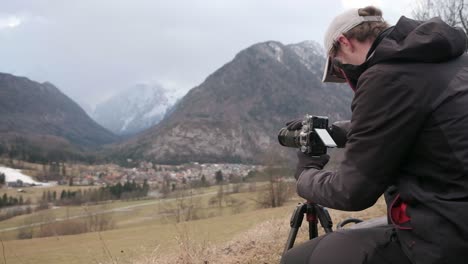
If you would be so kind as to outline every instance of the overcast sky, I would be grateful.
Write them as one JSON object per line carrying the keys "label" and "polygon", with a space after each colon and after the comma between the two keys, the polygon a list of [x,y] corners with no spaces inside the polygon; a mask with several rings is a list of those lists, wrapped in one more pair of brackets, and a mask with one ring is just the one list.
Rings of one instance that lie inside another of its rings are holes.
{"label": "overcast sky", "polygon": [[34,81],[50,81],[77,102],[94,105],[121,90],[128,88],[137,83],[158,83],[167,88],[185,92],[202,82],[211,73],[229,61],[241,50],[260,41],[275,40],[288,44],[311,39],[322,43],[324,32],[332,18],[347,8],[362,7],[372,3],[383,9],[385,18],[393,25],[401,15],[410,16],[414,3],[410,0],[329,0],[325,1],[311,0],[16,0],[2,2],[0,14],[0,71],[28,77]]}

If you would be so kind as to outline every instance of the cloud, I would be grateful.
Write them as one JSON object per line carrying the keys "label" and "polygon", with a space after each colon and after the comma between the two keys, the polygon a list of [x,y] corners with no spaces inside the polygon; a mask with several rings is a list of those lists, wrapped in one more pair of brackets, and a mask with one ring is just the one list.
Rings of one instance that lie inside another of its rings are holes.
{"label": "cloud", "polygon": [[45,24],[49,22],[45,17],[34,15],[32,15],[28,13],[21,13],[17,14],[0,14],[0,30],[10,30],[18,28],[27,24]]}
{"label": "cloud", "polygon": [[19,26],[23,23],[23,19],[21,17],[14,15],[3,15],[5,16],[0,16],[0,30],[11,29],[15,28]]}
{"label": "cloud", "polygon": [[156,81],[168,89],[185,92],[203,82],[207,76],[232,59],[241,50],[258,42],[276,40],[288,44],[311,39],[322,43],[324,32],[332,19],[347,7],[359,7],[374,3],[381,4],[385,19],[394,23],[412,0],[373,1],[351,0],[312,1],[308,0],[240,0],[230,1],[208,0],[141,0],[137,1],[119,0],[86,0],[74,1],[52,0],[20,0],[16,1],[4,1],[0,15],[0,72],[7,72],[25,76],[40,82],[47,81],[54,83],[65,93],[75,99],[93,105],[122,90],[142,81]]}

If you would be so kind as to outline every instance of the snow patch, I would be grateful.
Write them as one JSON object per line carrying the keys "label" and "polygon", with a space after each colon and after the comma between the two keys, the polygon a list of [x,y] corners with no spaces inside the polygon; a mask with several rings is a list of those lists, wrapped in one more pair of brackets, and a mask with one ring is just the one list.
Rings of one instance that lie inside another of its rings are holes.
{"label": "snow patch", "polygon": [[267,45],[271,48],[273,49],[274,55],[277,61],[282,62],[283,51],[281,47],[277,44],[273,42],[269,42]]}
{"label": "snow patch", "polygon": [[125,134],[129,132],[137,132],[159,123],[167,112],[181,96],[178,91],[167,89],[156,83],[139,83],[120,93],[114,96],[105,102],[98,105],[94,114],[94,119],[103,126],[119,134]]}
{"label": "snow patch", "polygon": [[317,42],[313,41],[304,41],[302,42],[288,45],[289,48],[300,58],[300,62],[310,71],[313,73],[317,73],[317,63],[321,63],[325,57],[325,53],[322,48]]}
{"label": "snow patch", "polygon": [[8,182],[15,182],[19,180],[20,180],[24,183],[33,184],[43,186],[51,186],[55,184],[51,183],[44,183],[35,181],[32,177],[24,174],[20,170],[6,167],[1,167],[0,165],[0,173],[6,174],[5,175],[5,181]]}
{"label": "snow patch", "polygon": [[147,112],[143,117],[144,119],[148,119],[155,116],[159,115],[163,115],[166,111],[168,107],[168,105],[158,104],[156,104],[151,111]]}
{"label": "snow patch", "polygon": [[127,118],[126,118],[120,130],[122,132],[124,132],[127,128],[130,123],[135,119],[135,116],[131,116]]}

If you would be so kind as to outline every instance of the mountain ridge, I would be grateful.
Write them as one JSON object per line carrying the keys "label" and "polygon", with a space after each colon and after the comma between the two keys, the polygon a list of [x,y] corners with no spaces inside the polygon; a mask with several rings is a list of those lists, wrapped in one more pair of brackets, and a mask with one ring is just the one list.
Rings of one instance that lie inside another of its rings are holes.
{"label": "mountain ridge", "polygon": [[24,77],[20,77],[5,73],[0,73],[0,133],[1,137],[0,144],[8,152],[17,154],[22,151],[23,158],[27,159],[26,156],[43,157],[50,155],[60,158],[58,153],[65,153],[80,152],[85,149],[94,149],[101,145],[112,143],[119,139],[115,135],[103,128],[91,119],[81,107],[50,82],[39,83]]}
{"label": "mountain ridge", "polygon": [[273,147],[280,153],[281,148],[277,148],[276,134],[286,121],[302,116],[306,113],[329,116],[331,120],[349,119],[350,113],[351,92],[341,85],[321,83],[321,73],[324,63],[323,51],[318,44],[308,41],[295,44],[285,45],[275,40],[255,44],[241,51],[230,61],[208,76],[203,83],[193,88],[181,100],[171,114],[156,126],[149,129],[136,138],[131,139],[117,146],[122,158],[126,157],[151,160],[161,163],[179,163],[191,161],[208,162],[233,162],[252,163],[261,162],[262,156]]}

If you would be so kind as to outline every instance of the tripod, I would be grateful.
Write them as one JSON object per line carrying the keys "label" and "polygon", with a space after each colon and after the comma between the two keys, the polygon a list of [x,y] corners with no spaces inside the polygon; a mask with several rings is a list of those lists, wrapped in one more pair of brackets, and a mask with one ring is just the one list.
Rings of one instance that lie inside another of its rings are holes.
{"label": "tripod", "polygon": [[299,203],[295,209],[292,215],[290,222],[291,229],[283,252],[283,256],[288,250],[292,248],[295,242],[298,231],[302,223],[305,213],[306,219],[309,223],[309,239],[312,240],[318,236],[318,222],[319,222],[327,234],[333,231],[332,228],[333,224],[330,216],[326,208],[320,205],[310,202],[306,202],[304,203]]}

